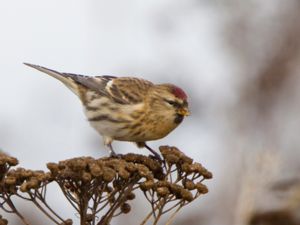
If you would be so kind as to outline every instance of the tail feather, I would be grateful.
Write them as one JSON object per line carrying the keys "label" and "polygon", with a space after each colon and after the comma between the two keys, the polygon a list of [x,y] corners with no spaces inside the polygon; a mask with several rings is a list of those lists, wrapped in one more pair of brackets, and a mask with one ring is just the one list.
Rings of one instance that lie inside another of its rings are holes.
{"label": "tail feather", "polygon": [[63,73],[37,65],[32,64],[28,63],[24,63],[25,65],[33,68],[40,71],[45,73],[59,80],[64,84],[73,92],[77,95],[79,95],[78,85],[76,82],[70,75]]}

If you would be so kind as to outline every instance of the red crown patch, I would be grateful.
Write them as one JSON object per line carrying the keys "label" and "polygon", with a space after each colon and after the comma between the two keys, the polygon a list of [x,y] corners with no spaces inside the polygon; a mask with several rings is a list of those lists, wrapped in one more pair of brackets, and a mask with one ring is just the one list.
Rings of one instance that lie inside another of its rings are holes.
{"label": "red crown patch", "polygon": [[173,88],[172,93],[178,98],[183,99],[181,100],[186,100],[187,98],[187,96],[185,92],[180,88],[176,86],[173,86]]}

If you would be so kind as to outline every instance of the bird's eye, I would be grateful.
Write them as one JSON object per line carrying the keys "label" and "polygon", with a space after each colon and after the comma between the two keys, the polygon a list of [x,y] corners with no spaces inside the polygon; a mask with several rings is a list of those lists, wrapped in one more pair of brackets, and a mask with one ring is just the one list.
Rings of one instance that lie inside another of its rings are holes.
{"label": "bird's eye", "polygon": [[178,107],[179,105],[179,103],[175,101],[170,100],[166,100],[167,103],[175,107]]}

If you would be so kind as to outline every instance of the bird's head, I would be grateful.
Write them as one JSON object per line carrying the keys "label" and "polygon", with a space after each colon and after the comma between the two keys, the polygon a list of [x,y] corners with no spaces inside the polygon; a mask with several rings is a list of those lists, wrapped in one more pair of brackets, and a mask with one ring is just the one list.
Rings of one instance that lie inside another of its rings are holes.
{"label": "bird's head", "polygon": [[155,97],[152,103],[153,109],[157,111],[159,111],[158,110],[162,112],[168,117],[174,118],[174,122],[177,124],[181,123],[184,117],[190,115],[190,112],[188,106],[187,96],[185,92],[180,88],[174,85],[170,84],[160,84],[162,85],[157,85],[154,89],[154,93]]}

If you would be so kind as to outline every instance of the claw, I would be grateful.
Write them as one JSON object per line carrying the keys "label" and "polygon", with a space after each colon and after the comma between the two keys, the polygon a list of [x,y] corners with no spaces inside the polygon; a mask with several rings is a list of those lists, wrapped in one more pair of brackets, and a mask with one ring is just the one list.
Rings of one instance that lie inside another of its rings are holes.
{"label": "claw", "polygon": [[163,161],[160,155],[146,144],[144,145],[145,147],[146,148],[153,154],[155,159],[157,159],[157,160],[162,162]]}
{"label": "claw", "polygon": [[110,157],[114,158],[118,158],[118,159],[122,158],[122,154],[117,154],[113,151],[110,151]]}
{"label": "claw", "polygon": [[119,158],[120,156],[120,154],[116,154],[115,151],[114,151],[112,146],[110,142],[109,144],[106,145],[109,147],[109,153],[110,157],[112,157]]}

